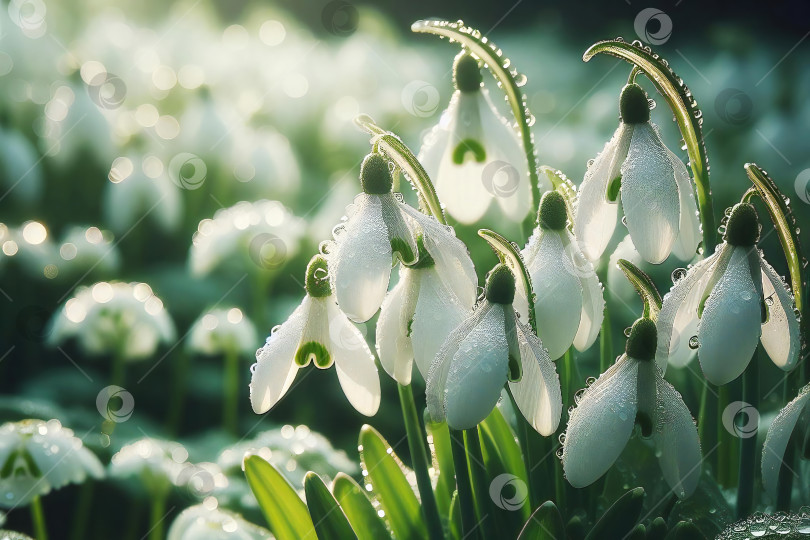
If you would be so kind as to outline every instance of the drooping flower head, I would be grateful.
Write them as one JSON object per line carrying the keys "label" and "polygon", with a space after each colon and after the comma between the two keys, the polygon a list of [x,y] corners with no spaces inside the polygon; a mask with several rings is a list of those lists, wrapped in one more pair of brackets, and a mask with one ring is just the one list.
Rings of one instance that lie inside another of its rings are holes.
{"label": "drooping flower head", "polygon": [[476,300],[477,280],[474,267],[466,247],[455,235],[452,228],[442,225],[432,218],[425,216],[419,218],[422,232],[417,239],[418,261],[411,266],[400,266],[399,282],[388,294],[383,302],[377,326],[376,346],[382,365],[387,372],[402,385],[410,384],[413,360],[423,377],[427,378],[431,363],[449,333],[461,323],[471,310]]}
{"label": "drooping flower head", "polygon": [[801,389],[797,397],[781,410],[768,429],[762,452],[762,481],[764,489],[773,499],[777,500],[780,473],[784,467],[791,467],[790,463],[785,463],[785,454],[789,444],[793,444],[794,440],[798,441],[802,459],[810,459],[810,384]]}
{"label": "drooping flower head", "polygon": [[747,367],[760,341],[773,362],[783,370],[790,371],[797,364],[801,347],[798,318],[791,293],[782,279],[764,258],[757,246],[761,229],[753,205],[741,202],[733,208],[728,218],[724,242],[719,245],[714,254],[691,267],[683,278],[676,282],[664,299],[659,319],[658,365],[665,370],[667,361],[678,367],[684,366],[694,356],[695,348],[704,374],[711,383],[721,385],[736,379]]}
{"label": "drooping flower head", "polygon": [[201,503],[187,508],[180,513],[169,528],[167,540],[260,540],[272,538],[271,534],[265,529],[247,521],[240,515],[218,507],[216,500],[212,498]]}
{"label": "drooping flower head", "polygon": [[48,342],[55,344],[74,336],[83,350],[89,355],[118,354],[128,361],[140,360],[150,357],[161,343],[169,343],[174,339],[175,331],[173,323],[161,300],[153,292],[150,286],[144,283],[99,282],[90,287],[82,287],[54,316]]}
{"label": "drooping flower head", "polygon": [[507,381],[521,412],[539,433],[546,435],[553,433],[559,423],[562,405],[559,378],[545,348],[535,334],[516,318],[512,304],[515,296],[515,278],[507,266],[499,264],[488,274],[485,290],[485,297],[468,317],[450,333],[432,363],[427,380],[427,403],[429,412],[434,421],[446,421],[452,429],[470,429],[487,417],[495,406]]}
{"label": "drooping flower head", "polygon": [[256,330],[253,324],[238,307],[216,308],[205,313],[193,324],[188,338],[187,347],[192,351],[208,355],[221,354],[231,351],[243,353],[251,353],[255,351],[256,335]]}
{"label": "drooping flower head", "polygon": [[[567,209],[562,195],[556,191],[548,191],[541,198],[538,225],[522,252],[526,266],[531,278],[535,295],[534,305],[539,337],[552,359],[560,358],[572,344],[581,352],[593,344],[599,332],[603,317],[604,303],[603,290],[593,266],[582,253],[575,239],[568,228]],[[516,307],[523,320],[528,320],[528,309],[525,292],[521,284],[518,288]]]}
{"label": "drooping flower head", "polygon": [[47,494],[53,489],[59,489],[71,483],[83,483],[87,477],[100,478],[104,476],[104,469],[98,459],[91,451],[84,447],[81,440],[74,435],[72,430],[63,427],[58,420],[28,420],[5,423],[0,428],[0,502],[0,508],[12,508],[27,504],[36,497]]}
{"label": "drooping flower head", "polygon": [[483,216],[495,200],[507,219],[520,222],[530,210],[531,196],[526,156],[516,131],[494,106],[483,84],[478,61],[468,53],[463,51],[454,59],[453,76],[456,89],[447,108],[443,113],[439,122],[424,139],[418,158],[435,184],[438,196],[446,207],[449,214],[462,223],[474,223]]}
{"label": "drooping flower head", "polygon": [[584,391],[571,415],[565,435],[562,458],[566,479],[575,487],[580,488],[590,485],[607,472],[621,454],[632,434],[636,424],[640,425],[642,437],[652,437],[664,479],[679,498],[686,498],[694,492],[700,476],[701,452],[695,423],[681,396],[662,376],[654,361],[657,341],[656,325],[649,319],[641,318],[632,326],[624,355]]}
{"label": "drooping flower head", "polygon": [[380,388],[379,377],[373,356],[363,336],[337,305],[330,281],[327,260],[323,255],[316,255],[309,263],[306,273],[306,295],[301,303],[284,323],[275,329],[267,339],[266,344],[255,353],[257,361],[251,369],[250,397],[253,409],[258,415],[266,412],[280,400],[290,387],[298,370],[312,362],[318,369],[327,369],[334,364],[338,379],[348,400],[358,411],[367,416],[373,416],[377,411],[380,401]]}
{"label": "drooping flower head", "polygon": [[665,146],[655,125],[650,122],[650,113],[647,98],[640,86],[630,83],[622,91],[620,100],[621,122],[613,137],[589,166],[579,192],[579,201],[575,223],[575,234],[586,256],[593,261],[599,258],[613,235],[618,216],[618,201],[622,204],[627,226],[636,248],[645,260],[655,264],[662,263],[672,251],[681,260],[691,260],[695,255],[701,236],[694,193],[687,168],[681,160]]}

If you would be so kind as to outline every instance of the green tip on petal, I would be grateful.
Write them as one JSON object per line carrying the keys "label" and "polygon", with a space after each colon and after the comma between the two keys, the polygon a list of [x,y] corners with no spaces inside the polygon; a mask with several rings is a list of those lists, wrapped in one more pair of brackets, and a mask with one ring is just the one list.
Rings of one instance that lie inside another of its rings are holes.
{"label": "green tip on petal", "polygon": [[392,188],[393,181],[389,167],[388,161],[380,154],[372,153],[366,156],[361,165],[360,179],[362,188],[365,193],[370,194],[380,195],[389,193]]}
{"label": "green tip on petal", "polygon": [[435,266],[435,262],[431,255],[429,254],[424,246],[424,238],[422,234],[419,234],[416,239],[418,251],[417,256],[417,261],[408,268],[419,269],[425,269]]}
{"label": "green tip on petal", "polygon": [[307,267],[305,281],[305,288],[308,295],[314,298],[319,298],[329,296],[332,292],[328,274],[328,263],[324,256],[319,254],[313,257]]}
{"label": "green tip on petal", "polygon": [[482,144],[474,139],[466,138],[459,143],[454,149],[452,155],[453,163],[459,165],[463,163],[468,152],[472,155],[476,163],[483,163],[486,159],[486,152]]}
{"label": "green tip on petal", "polygon": [[622,121],[627,124],[635,124],[648,122],[650,119],[650,111],[647,97],[643,89],[638,84],[629,84],[624,87],[621,93],[620,102],[620,113]]}
{"label": "green tip on petal", "polygon": [[501,304],[512,304],[515,293],[515,278],[510,269],[505,264],[501,263],[494,267],[487,277],[485,289],[485,297],[489,302]]}
{"label": "green tip on petal", "polygon": [[561,230],[565,228],[567,224],[567,210],[565,200],[563,196],[558,192],[553,190],[547,192],[542,196],[539,207],[538,216],[539,224],[541,228],[549,230]]}
{"label": "green tip on petal", "polygon": [[317,368],[325,369],[331,366],[332,360],[330,353],[322,344],[314,341],[310,341],[301,345],[296,352],[295,359],[295,363],[300,367],[305,367],[311,360]]}
{"label": "green tip on petal", "polygon": [[645,318],[640,318],[632,326],[626,345],[626,354],[631,358],[642,361],[649,361],[655,359],[657,344],[657,331],[655,323],[651,319]]}
{"label": "green tip on petal", "polygon": [[460,92],[472,92],[479,91],[483,80],[477,60],[467,53],[461,52],[455,59],[453,69],[453,78],[455,86]]}
{"label": "green tip on petal", "polygon": [[739,203],[733,207],[726,226],[725,241],[732,246],[753,246],[759,241],[760,231],[760,227],[757,213],[753,205],[746,203]]}

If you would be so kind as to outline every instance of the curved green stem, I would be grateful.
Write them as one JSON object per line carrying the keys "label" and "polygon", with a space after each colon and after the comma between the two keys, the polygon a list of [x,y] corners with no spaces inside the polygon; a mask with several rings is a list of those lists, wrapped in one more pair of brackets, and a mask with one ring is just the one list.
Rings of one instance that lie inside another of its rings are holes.
{"label": "curved green stem", "polygon": [[673,113],[685,144],[695,183],[703,236],[703,253],[707,255],[712,253],[716,245],[717,236],[709,178],[709,167],[702,129],[702,115],[692,94],[681,78],[676,75],[665,60],[647,48],[618,39],[598,42],[590,47],[582,56],[585,63],[597,54],[605,53],[622,59],[636,66],[653,83],[660,94],[664,97]]}
{"label": "curved green stem", "polygon": [[623,259],[619,259],[616,264],[623,272],[625,276],[634,287],[644,303],[643,317],[650,318],[655,322],[662,306],[662,299],[660,294],[651,278],[630,261]]}
{"label": "curved green stem", "polygon": [[466,452],[464,444],[464,436],[462,431],[450,429],[451,444],[453,459],[455,467],[456,480],[461,517],[463,538],[474,538],[474,534],[476,523],[475,510]]}
{"label": "curved green stem", "polygon": [[413,468],[416,475],[417,485],[420,494],[422,511],[425,519],[430,538],[439,540],[444,536],[428,469],[429,465],[426,449],[426,437],[418,416],[411,386],[398,384],[398,390]]}
{"label": "curved green stem", "polygon": [[517,279],[521,279],[523,284],[524,289],[527,293],[529,321],[529,324],[533,332],[537,335],[537,329],[534,302],[535,297],[530,276],[520,253],[520,248],[497,233],[488,229],[480,229],[477,234],[486,241],[487,241],[501,262],[509,267]]}
{"label": "curved green stem", "polygon": [[[529,110],[525,95],[520,89],[526,82],[526,77],[511,66],[511,61],[503,55],[503,51],[479,31],[466,25],[461,21],[420,20],[411,25],[412,32],[433,34],[459,43],[482,61],[497,81],[499,86],[504,92],[516,122],[527,161],[532,199],[531,209],[539,203],[540,198],[535,147],[531,129],[534,119]],[[535,212],[531,211],[524,221],[524,227],[528,230],[533,229],[535,221]]]}
{"label": "curved green stem", "polygon": [[355,118],[355,123],[359,128],[372,136],[371,140],[374,147],[389,157],[406,176],[419,194],[420,200],[429,214],[433,216],[441,223],[446,224],[446,220],[434,187],[427,173],[411,151],[394,133],[386,131],[379,127],[369,115],[361,114]]}
{"label": "curved green stem", "polygon": [[43,508],[40,496],[35,496],[30,503],[30,509],[36,540],[47,540],[48,536],[46,522]]}

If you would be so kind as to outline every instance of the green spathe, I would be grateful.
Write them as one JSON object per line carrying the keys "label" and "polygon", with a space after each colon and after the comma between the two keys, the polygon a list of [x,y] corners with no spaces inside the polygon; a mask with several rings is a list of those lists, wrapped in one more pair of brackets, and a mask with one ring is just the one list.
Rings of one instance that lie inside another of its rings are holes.
{"label": "green spathe", "polygon": [[649,361],[655,358],[657,343],[657,331],[655,323],[651,319],[645,318],[640,318],[632,325],[626,346],[626,353],[628,357],[642,361]]}
{"label": "green spathe", "polygon": [[638,84],[629,84],[624,87],[621,93],[620,100],[620,113],[622,121],[627,124],[636,124],[648,122],[650,118],[649,104],[644,90]]}
{"label": "green spathe", "polygon": [[361,165],[360,178],[362,189],[366,194],[380,195],[389,193],[392,189],[393,181],[389,167],[388,161],[380,154],[372,153],[366,156]]}
{"label": "green spathe", "polygon": [[545,193],[541,199],[538,214],[538,219],[540,227],[547,230],[561,230],[565,228],[567,224],[567,212],[565,200],[559,192],[553,190]]}
{"label": "green spathe", "polygon": [[505,264],[500,263],[492,269],[487,278],[485,289],[485,297],[489,302],[501,304],[512,304],[515,293],[515,279],[510,269]]}
{"label": "green spathe", "polygon": [[453,77],[456,88],[461,92],[472,92],[481,90],[482,77],[478,63],[473,57],[465,53],[461,53],[455,58],[453,69]]}
{"label": "green spathe", "polygon": [[753,205],[746,203],[739,203],[733,207],[729,217],[726,228],[725,239],[728,244],[734,246],[750,247],[754,245],[759,241],[760,231],[760,227],[757,213]]}
{"label": "green spathe", "polygon": [[305,286],[308,296],[315,298],[320,298],[328,296],[332,293],[328,275],[328,267],[326,258],[319,254],[313,257],[307,267],[305,281]]}

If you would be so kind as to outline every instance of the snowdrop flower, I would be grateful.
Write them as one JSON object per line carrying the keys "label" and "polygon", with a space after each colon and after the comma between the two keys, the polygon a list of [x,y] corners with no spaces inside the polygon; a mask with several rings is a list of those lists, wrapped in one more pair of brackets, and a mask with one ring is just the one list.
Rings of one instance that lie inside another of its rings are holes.
{"label": "snowdrop flower", "polygon": [[113,241],[113,235],[108,231],[101,230],[97,227],[71,226],[63,237],[58,251],[61,261],[59,261],[60,275],[69,275],[73,276],[91,272],[110,273],[118,269],[120,262],[120,254]]}
{"label": "snowdrop flower", "polygon": [[235,261],[242,268],[256,266],[259,270],[268,271],[278,268],[297,253],[299,244],[304,232],[305,225],[302,220],[296,217],[279,201],[262,200],[252,203],[242,201],[231,207],[219,210],[215,214],[213,219],[205,219],[200,222],[192,240],[189,264],[193,274],[203,276],[222,265]]}
{"label": "snowdrop flower", "polygon": [[579,201],[575,224],[575,234],[586,256],[593,261],[599,258],[613,235],[618,215],[618,202],[621,197],[627,227],[637,249],[644,259],[655,264],[662,263],[672,251],[681,260],[691,260],[695,255],[701,236],[694,193],[688,171],[683,162],[663,144],[655,125],[650,122],[650,112],[645,92],[637,85],[631,84],[624,87],[620,100],[621,122],[613,137],[589,166],[579,192]]}
{"label": "snowdrop flower", "polygon": [[110,476],[123,479],[135,476],[140,478],[145,488],[151,493],[164,493],[179,481],[183,472],[188,466],[188,452],[184,446],[177,442],[148,438],[143,438],[126,445],[113,455],[109,467]]}
{"label": "snowdrop flower", "polygon": [[141,219],[149,219],[164,231],[174,231],[179,226],[182,212],[182,201],[179,188],[169,177],[161,160],[155,156],[145,156],[141,158],[122,156],[114,159],[108,175],[110,182],[105,188],[103,209],[104,221],[112,230],[119,234],[125,233]]}
{"label": "snowdrop flower", "polygon": [[[667,361],[680,368],[692,358],[695,346],[703,373],[712,384],[723,385],[735,379],[744,372],[760,340],[774,364],[786,371],[792,370],[798,362],[800,347],[799,322],[792,295],[783,280],[767,262],[757,247],[760,231],[757,214],[752,204],[740,203],[733,208],[728,219],[724,242],[719,245],[714,254],[691,267],[683,278],[678,280],[664,299],[659,318],[659,332],[657,361],[660,368],[665,370]],[[684,339],[689,339],[689,347],[683,347]]]}
{"label": "snowdrop flower", "polygon": [[237,514],[217,507],[216,500],[210,499],[200,504],[187,508],[177,516],[168,531],[167,540],[257,540],[273,538],[268,531],[247,521]]}
{"label": "snowdrop flower", "polygon": [[150,357],[161,343],[170,343],[175,337],[174,325],[162,302],[152,291],[151,287],[144,283],[98,282],[92,286],[79,288],[77,292],[52,318],[49,342],[54,345],[72,337],[76,338],[83,351],[89,355],[120,354],[127,361],[141,360]]}
{"label": "snowdrop flower", "polygon": [[[582,253],[567,225],[567,211],[565,201],[558,191],[548,191],[541,198],[539,213],[539,224],[523,249],[522,254],[532,281],[535,297],[534,305],[539,338],[548,351],[549,357],[555,359],[560,358],[572,344],[581,352],[593,345],[602,324],[604,305],[603,290],[593,266]],[[516,308],[523,320],[528,320],[528,308],[525,291],[521,283],[518,289]]]}
{"label": "snowdrop flower", "polygon": [[482,79],[477,60],[463,51],[456,58],[453,69],[455,91],[438,124],[425,137],[418,158],[435,183],[438,196],[446,206],[448,213],[459,221],[466,224],[474,223],[484,215],[495,198],[505,217],[519,223],[530,210],[531,197],[526,156],[516,131],[496,109],[482,83]]}
{"label": "snowdrop flower", "polygon": [[570,484],[578,489],[590,485],[607,472],[622,452],[633,432],[634,426],[638,422],[643,437],[652,437],[661,470],[667,483],[675,494],[682,499],[691,495],[697,487],[701,466],[701,452],[696,425],[680,394],[662,376],[654,361],[656,348],[656,325],[651,319],[641,318],[633,324],[626,346],[626,353],[577,398],[577,404],[571,415],[564,439],[562,459],[565,474]]}
{"label": "snowdrop flower", "polygon": [[540,434],[549,435],[555,431],[559,423],[562,405],[559,378],[546,350],[534,333],[516,318],[512,305],[515,293],[515,279],[508,267],[500,263],[488,275],[485,290],[485,298],[475,309],[447,338],[433,361],[427,379],[427,402],[429,413],[435,422],[446,421],[452,429],[470,429],[488,416],[497,403],[504,385],[507,381],[522,414]]}
{"label": "snowdrop flower", "polygon": [[208,355],[222,354],[229,350],[238,351],[242,353],[255,353],[255,344],[257,340],[256,330],[252,322],[243,313],[239,308],[233,307],[228,309],[224,308],[214,309],[202,315],[193,325],[190,331],[188,347],[192,351]]}
{"label": "snowdrop flower", "polygon": [[382,365],[388,374],[404,386],[411,383],[412,364],[414,360],[423,378],[427,378],[431,363],[449,333],[460,324],[472,309],[477,296],[477,278],[473,264],[466,247],[456,236],[452,228],[440,224],[434,219],[426,217],[422,223],[426,234],[418,236],[418,261],[410,267],[400,266],[400,280],[388,294],[383,302],[377,326],[376,348]]}
{"label": "snowdrop flower", "polygon": [[766,492],[776,501],[777,497],[778,479],[783,466],[791,466],[784,463],[784,458],[788,445],[792,444],[791,439],[797,439],[803,450],[805,459],[810,458],[810,446],[808,446],[808,436],[810,436],[810,392],[810,385],[802,388],[797,397],[781,410],[769,427],[762,451],[762,482]]}
{"label": "snowdrop flower", "polygon": [[0,508],[12,508],[27,504],[36,497],[47,494],[53,489],[58,489],[72,483],[83,483],[87,477],[100,478],[104,476],[104,469],[97,457],[83,445],[81,440],[75,436],[72,430],[63,427],[58,420],[46,421],[29,419],[24,421],[6,423],[0,426]]}
{"label": "snowdrop flower", "polygon": [[266,344],[255,353],[257,361],[251,369],[250,397],[253,409],[258,415],[268,411],[281,399],[292,383],[298,370],[313,362],[317,368],[326,369],[334,364],[340,384],[348,400],[363,415],[372,416],[377,412],[380,402],[380,382],[373,356],[363,336],[336,304],[329,278],[327,261],[322,255],[316,255],[309,263],[306,274],[306,295],[301,303],[284,323],[275,329],[267,339]]}
{"label": "snowdrop flower", "polygon": [[392,192],[392,178],[387,160],[381,155],[372,153],[366,156],[361,166],[360,180],[363,192],[355,198],[353,205],[347,208],[347,220],[334,229],[335,240],[330,249],[330,276],[338,303],[345,314],[355,322],[364,322],[371,318],[381,306],[389,284],[392,262],[396,256],[405,264],[414,264],[417,253],[417,225],[414,217],[417,212],[408,212],[409,207]]}

